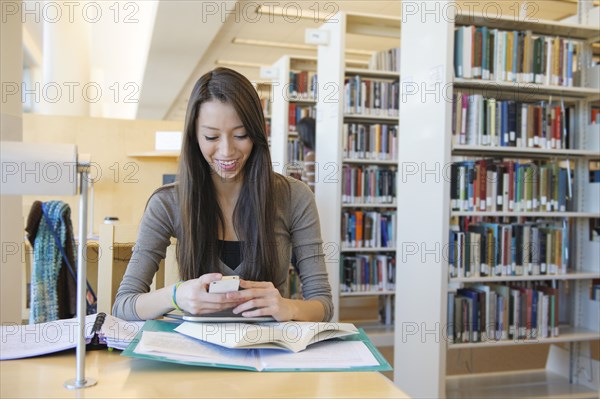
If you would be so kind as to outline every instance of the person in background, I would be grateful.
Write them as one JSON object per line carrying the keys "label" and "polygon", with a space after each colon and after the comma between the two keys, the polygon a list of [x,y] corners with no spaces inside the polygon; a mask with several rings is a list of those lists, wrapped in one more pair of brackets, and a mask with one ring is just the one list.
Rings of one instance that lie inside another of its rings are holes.
{"label": "person in background", "polygon": [[[313,194],[303,182],[273,172],[260,99],[250,82],[241,74],[226,68],[218,68],[203,75],[197,82],[191,94],[187,109],[180,160],[178,180],[155,191],[148,200],[131,260],[118,290],[112,314],[126,320],[153,319],[175,309],[199,315],[230,309],[236,314],[246,317],[271,316],[278,321],[326,321],[331,319],[333,312],[331,292],[324,260],[319,218]],[[150,292],[150,285],[172,237],[177,238],[177,258],[181,282]],[[305,299],[288,299],[287,291],[288,270],[292,251],[296,257]],[[242,290],[228,293],[208,293],[208,286],[213,281],[219,280],[225,275],[240,275]]]}
{"label": "person in background", "polygon": [[315,141],[315,120],[311,117],[304,117],[297,123],[296,128],[299,138],[303,144],[305,149],[304,160],[304,164],[302,176],[302,181],[306,182],[314,194],[315,188],[315,148],[316,150]]}

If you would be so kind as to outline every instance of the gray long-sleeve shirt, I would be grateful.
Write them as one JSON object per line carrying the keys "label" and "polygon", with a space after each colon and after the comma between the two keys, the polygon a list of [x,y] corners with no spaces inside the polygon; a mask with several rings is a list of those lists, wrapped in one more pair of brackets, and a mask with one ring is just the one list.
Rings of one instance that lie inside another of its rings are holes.
{"label": "gray long-sleeve shirt", "polygon": [[[279,266],[277,280],[283,282],[277,287],[284,298],[288,296],[287,274],[293,249],[296,256],[304,299],[317,300],[323,304],[325,312],[324,321],[330,320],[333,314],[333,306],[330,287],[324,259],[319,218],[313,194],[306,184],[292,178],[287,178],[291,192],[291,201],[286,201],[288,187],[275,177],[276,204],[274,225],[278,262]],[[113,315],[126,320],[139,320],[135,307],[136,300],[141,294],[149,292],[152,280],[159,267],[160,261],[165,258],[167,248],[170,244],[170,237],[181,237],[181,228],[178,195],[176,187],[172,185],[154,193],[150,199],[141,222],[133,254],[117,293],[113,309]],[[234,271],[220,261],[221,272],[225,275],[240,275],[242,279],[250,266],[243,261]]]}

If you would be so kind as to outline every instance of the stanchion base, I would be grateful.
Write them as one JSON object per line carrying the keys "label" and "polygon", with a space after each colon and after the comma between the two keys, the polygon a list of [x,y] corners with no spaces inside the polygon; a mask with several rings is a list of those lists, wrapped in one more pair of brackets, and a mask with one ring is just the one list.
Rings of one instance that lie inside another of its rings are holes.
{"label": "stanchion base", "polygon": [[79,383],[76,378],[75,378],[67,380],[64,384],[65,388],[72,390],[86,388],[91,387],[97,384],[97,380],[96,380],[92,378],[87,378],[83,381],[83,385]]}

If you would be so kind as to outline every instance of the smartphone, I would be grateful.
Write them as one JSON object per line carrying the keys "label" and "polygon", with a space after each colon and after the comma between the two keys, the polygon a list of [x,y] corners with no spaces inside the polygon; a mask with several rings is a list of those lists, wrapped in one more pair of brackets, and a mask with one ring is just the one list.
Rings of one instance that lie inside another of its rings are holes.
{"label": "smartphone", "polygon": [[221,280],[211,282],[209,286],[209,293],[225,293],[234,291],[238,291],[240,283],[239,276],[223,276]]}

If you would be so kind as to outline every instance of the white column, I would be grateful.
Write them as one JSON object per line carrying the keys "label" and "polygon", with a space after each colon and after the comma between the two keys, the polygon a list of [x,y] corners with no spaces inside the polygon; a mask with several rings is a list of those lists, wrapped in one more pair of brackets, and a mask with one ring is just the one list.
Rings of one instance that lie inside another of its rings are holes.
{"label": "white column", "polygon": [[289,95],[288,90],[290,66],[290,56],[283,56],[271,66],[277,71],[277,78],[272,87],[272,102],[273,100],[271,115],[271,154],[273,169],[276,172],[286,174],[286,166],[289,161],[287,155],[287,148],[289,129]]}
{"label": "white column", "polygon": [[[23,223],[22,196],[1,196],[0,204],[1,235],[0,239],[1,251],[0,276],[0,323],[21,322],[21,316],[22,269],[24,265],[22,261]],[[0,27],[0,72],[2,99],[0,103],[0,140],[5,141],[22,141],[22,116],[21,87],[23,58],[22,47],[22,31],[21,18],[19,14],[10,15],[7,13]]]}
{"label": "white column", "polygon": [[403,3],[401,38],[401,84],[399,141],[398,206],[398,235],[397,254],[394,382],[411,397],[445,397],[445,385],[446,341],[444,336],[446,321],[447,285],[447,263],[442,250],[448,241],[449,211],[449,184],[443,173],[450,160],[451,98],[447,98],[447,85],[452,82],[453,65],[452,58],[453,24],[437,10],[448,10],[449,0]]}
{"label": "white column", "polygon": [[85,13],[77,7],[70,18],[67,13],[68,9],[60,6],[60,3],[44,1],[48,5],[43,8],[43,79],[41,87],[41,113],[45,114],[62,115],[89,116],[90,103],[98,101],[102,94],[97,91],[99,85],[90,81],[90,36],[91,27],[98,16],[93,15],[93,7],[87,7]]}
{"label": "white column", "polygon": [[325,259],[332,291],[334,310],[333,321],[339,321],[339,290],[340,284],[339,260],[341,256],[341,199],[342,151],[343,102],[345,55],[346,14],[340,11],[332,19],[338,23],[324,23],[320,29],[329,32],[329,43],[318,47],[318,63],[317,67],[318,85],[317,119],[316,124],[316,176],[315,197],[318,210],[321,220],[321,229]]}

